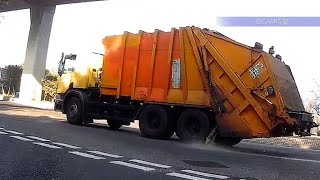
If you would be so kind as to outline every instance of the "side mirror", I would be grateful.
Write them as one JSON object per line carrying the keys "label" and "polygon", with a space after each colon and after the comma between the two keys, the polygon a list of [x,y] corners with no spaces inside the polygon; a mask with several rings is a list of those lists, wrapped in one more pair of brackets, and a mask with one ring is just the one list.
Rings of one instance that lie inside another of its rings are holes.
{"label": "side mirror", "polygon": [[76,60],[77,55],[75,54],[68,54],[70,55],[66,55],[65,58],[66,59],[72,60]]}
{"label": "side mirror", "polygon": [[65,61],[64,56],[65,58],[64,53],[62,53],[61,58],[59,62],[58,71],[58,75],[61,76],[62,76],[64,68]]}
{"label": "side mirror", "polygon": [[58,71],[58,75],[61,76],[62,76],[63,72],[63,64],[59,64]]}

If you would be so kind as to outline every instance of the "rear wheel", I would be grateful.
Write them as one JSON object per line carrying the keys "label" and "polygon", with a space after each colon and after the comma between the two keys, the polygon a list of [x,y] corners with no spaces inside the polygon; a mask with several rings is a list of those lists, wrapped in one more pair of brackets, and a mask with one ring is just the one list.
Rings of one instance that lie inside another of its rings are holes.
{"label": "rear wheel", "polygon": [[107,120],[108,124],[111,129],[116,130],[122,127],[123,124],[121,122],[114,120]]}
{"label": "rear wheel", "polygon": [[169,119],[167,110],[162,106],[158,105],[147,105],[147,106],[143,108],[140,114],[139,125],[140,130],[143,136],[150,138],[159,139],[165,139],[169,138],[173,135],[174,131],[173,129],[174,127],[171,123]]}
{"label": "rear wheel", "polygon": [[71,97],[71,98],[68,102],[67,108],[66,112],[67,120],[70,124],[77,125],[78,125],[82,124],[82,120],[81,116],[82,110],[81,100],[79,98],[75,97]]}
{"label": "rear wheel", "polygon": [[190,109],[183,111],[179,118],[177,122],[176,134],[182,141],[187,142],[204,142],[209,133],[210,127],[210,122],[208,117],[207,114],[199,110]]}

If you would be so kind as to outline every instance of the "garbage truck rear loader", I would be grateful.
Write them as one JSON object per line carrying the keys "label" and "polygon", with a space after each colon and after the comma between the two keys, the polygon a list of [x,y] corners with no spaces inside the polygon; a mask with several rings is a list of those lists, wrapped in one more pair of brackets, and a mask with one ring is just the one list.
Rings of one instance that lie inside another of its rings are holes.
{"label": "garbage truck rear loader", "polygon": [[298,89],[290,69],[281,59],[279,55],[275,57],[268,53],[264,52],[260,43],[256,43],[253,48],[239,43],[217,32],[196,27],[185,27],[177,29],[172,28],[171,32],[156,31],[151,33],[141,31],[137,34],[126,32],[122,35],[108,36],[103,41],[105,48],[101,77],[99,87],[78,88],[72,87],[65,91],[58,102],[60,103],[62,112],[66,114],[68,121],[73,124],[80,124],[89,122],[93,119],[107,119],[109,126],[115,130],[123,125],[128,125],[135,120],[139,120],[139,127],[142,135],[151,138],[164,139],[169,138],[175,133],[183,141],[204,141],[210,134],[217,143],[233,145],[246,138],[289,136],[295,133],[301,135],[310,135],[310,130],[314,125],[312,115],[305,111]]}

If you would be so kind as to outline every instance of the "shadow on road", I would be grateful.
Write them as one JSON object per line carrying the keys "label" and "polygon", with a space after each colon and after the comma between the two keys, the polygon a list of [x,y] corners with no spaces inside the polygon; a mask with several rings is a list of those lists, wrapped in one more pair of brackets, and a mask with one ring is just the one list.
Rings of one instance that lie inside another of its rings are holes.
{"label": "shadow on road", "polygon": [[[32,110],[34,111],[34,108],[26,108],[21,110],[19,107],[11,106],[7,106],[4,110],[1,106],[0,113],[0,126],[2,126],[2,119],[12,119],[20,121],[27,121],[32,122],[36,121],[38,123],[46,123],[44,124],[53,123],[62,123],[68,126],[77,127],[85,127],[99,129],[104,129],[110,132],[116,132],[115,136],[116,135],[124,136],[128,135],[132,136],[141,137],[142,136],[139,129],[125,126],[118,130],[114,130],[109,128],[107,124],[95,124],[97,123],[89,124],[85,124],[81,126],[77,126],[69,124],[64,118],[55,118],[47,112],[43,110],[39,110],[42,112],[32,112],[28,115],[19,115],[19,111],[21,111],[25,114],[25,111]],[[238,146],[230,147],[224,147],[213,144],[203,145],[205,144],[188,144],[178,143],[182,146],[188,148],[203,150],[210,152],[214,152],[214,150],[225,150],[233,152],[237,152],[255,154],[268,155],[284,157],[294,157],[294,154],[288,154],[288,152],[276,150],[273,150],[271,147],[263,149],[263,145],[259,145],[247,143],[242,144],[241,142]],[[179,142],[179,140],[175,135],[169,140],[155,140],[157,141],[164,141]],[[13,111],[17,114],[11,114],[3,113],[3,111]],[[154,141],[154,140],[145,138],[148,141]],[[47,113],[47,116],[40,113]],[[261,148],[257,148],[257,146],[261,146]]]}
{"label": "shadow on road", "polygon": [[[77,126],[69,124],[66,120],[65,115],[60,112],[56,112],[52,110],[45,110],[37,108],[24,106],[25,105],[20,105],[10,102],[6,102],[2,101],[1,103],[0,101],[0,126],[1,124],[1,118],[12,119],[23,121],[34,121],[42,123],[57,123],[55,122],[62,123],[75,127],[77,127]],[[128,126],[124,126],[118,130],[116,130],[110,129],[105,120],[105,123],[97,123],[85,124],[79,127],[86,127],[100,129],[107,129],[105,130],[116,132],[128,134],[136,136],[141,136],[139,129],[132,127]],[[173,137],[172,140],[177,142],[177,138]]]}
{"label": "shadow on road", "polygon": [[[56,112],[48,110],[43,110],[38,108],[28,107],[7,102],[0,102],[0,126],[3,124],[2,119],[12,119],[21,121],[25,121],[43,123],[62,123],[69,126],[76,127],[75,125],[70,125],[65,119],[65,115],[60,112]],[[233,147],[225,147],[219,146],[213,143],[208,145],[200,144],[188,144],[178,143],[187,148],[192,148],[199,149],[207,151],[219,150],[225,150],[233,152],[249,153],[253,154],[268,155],[284,157],[294,157],[295,153],[288,153],[285,148],[281,147],[275,147],[250,143],[250,141],[246,141],[245,143],[241,143]],[[116,132],[116,136],[121,134],[125,136],[128,135],[132,136],[141,137],[142,136],[139,129],[128,126],[124,126],[118,130],[113,130],[108,127],[107,123],[95,123],[91,124],[85,124],[79,127],[85,127],[99,129],[105,129],[109,132]],[[174,135],[169,141],[173,142],[177,142],[180,140]],[[167,141],[169,140],[155,140],[158,141]],[[148,141],[154,141],[149,139]]]}

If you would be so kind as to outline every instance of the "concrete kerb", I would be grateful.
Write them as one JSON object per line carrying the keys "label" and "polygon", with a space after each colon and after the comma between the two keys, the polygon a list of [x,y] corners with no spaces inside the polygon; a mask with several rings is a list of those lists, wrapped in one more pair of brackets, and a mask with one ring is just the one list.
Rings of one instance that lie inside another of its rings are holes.
{"label": "concrete kerb", "polygon": [[283,137],[267,138],[263,138],[249,139],[243,140],[243,142],[248,143],[252,143],[259,144],[276,146],[281,147],[291,147],[301,149],[305,149],[305,150],[309,149],[314,150],[320,150],[320,138],[318,137],[313,136],[311,137]]}
{"label": "concrete kerb", "polygon": [[35,101],[23,100],[18,98],[14,98],[10,100],[12,102],[19,105],[23,105],[25,106],[37,108],[47,110],[53,110],[54,108],[54,104],[53,102],[41,101]]}

